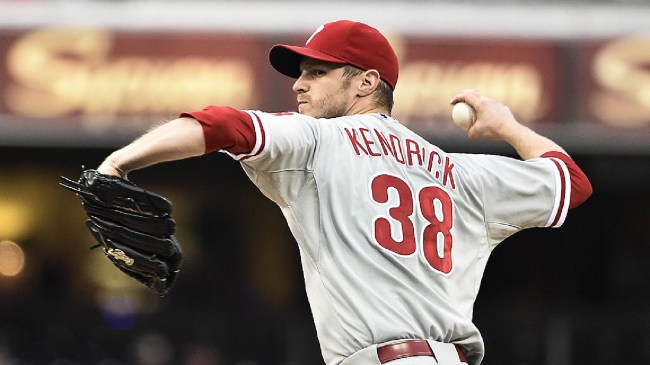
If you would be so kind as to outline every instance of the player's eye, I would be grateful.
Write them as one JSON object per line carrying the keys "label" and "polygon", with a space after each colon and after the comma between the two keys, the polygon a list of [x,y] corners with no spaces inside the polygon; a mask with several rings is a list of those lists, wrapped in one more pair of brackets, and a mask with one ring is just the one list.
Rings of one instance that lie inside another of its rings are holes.
{"label": "player's eye", "polygon": [[310,72],[312,76],[316,77],[323,76],[327,71],[323,69],[317,68],[315,68],[310,71]]}

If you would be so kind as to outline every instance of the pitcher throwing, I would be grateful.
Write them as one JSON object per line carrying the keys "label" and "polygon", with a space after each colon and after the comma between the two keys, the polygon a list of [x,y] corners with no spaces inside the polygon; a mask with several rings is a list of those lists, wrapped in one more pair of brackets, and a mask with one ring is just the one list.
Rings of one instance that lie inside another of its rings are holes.
{"label": "pitcher throwing", "polygon": [[591,186],[585,174],[559,145],[517,122],[507,107],[471,89],[452,97],[452,103],[463,101],[474,108],[478,117],[467,133],[473,138],[486,138],[508,142],[522,158],[518,159],[500,156],[447,153],[392,118],[393,95],[398,79],[398,60],[385,37],[373,27],[353,21],[336,21],[321,26],[303,46],[275,45],[269,52],[270,63],[278,72],[293,78],[298,112],[273,113],[216,106],[181,114],[178,118],[155,128],[127,146],[114,152],[97,168],[100,173],[117,176],[158,163],[221,151],[239,161],[245,172],[262,193],[280,207],[299,246],[306,287],[324,359],[327,365],[386,364],[480,364],[484,354],[483,339],[472,321],[473,307],[490,253],[501,241],[523,229],[537,227],[558,227],[564,223],[569,209],[577,207],[591,195]]}

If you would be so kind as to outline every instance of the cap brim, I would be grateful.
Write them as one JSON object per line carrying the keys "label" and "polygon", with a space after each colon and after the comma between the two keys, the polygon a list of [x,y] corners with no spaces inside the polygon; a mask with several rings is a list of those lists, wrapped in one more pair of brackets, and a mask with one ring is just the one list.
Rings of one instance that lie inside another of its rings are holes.
{"label": "cap brim", "polygon": [[277,44],[270,49],[269,56],[269,60],[272,66],[280,73],[293,78],[298,78],[300,75],[300,63],[303,58],[306,57],[332,63],[347,63],[346,61],[309,48],[279,44]]}

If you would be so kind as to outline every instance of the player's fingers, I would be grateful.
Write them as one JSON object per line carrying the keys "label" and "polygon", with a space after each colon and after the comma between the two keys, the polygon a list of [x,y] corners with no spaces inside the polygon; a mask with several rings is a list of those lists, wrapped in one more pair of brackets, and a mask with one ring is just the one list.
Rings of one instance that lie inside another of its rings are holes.
{"label": "player's fingers", "polygon": [[472,105],[478,101],[482,95],[480,91],[476,89],[466,89],[461,91],[453,97],[450,101],[452,105],[462,101],[468,103],[466,104]]}
{"label": "player's fingers", "polygon": [[481,135],[478,129],[473,126],[468,130],[468,138],[473,139],[477,139],[481,137]]}
{"label": "player's fingers", "polygon": [[96,170],[101,174],[118,177],[123,177],[127,174],[125,173],[121,173],[118,169],[116,165],[107,162],[103,162]]}

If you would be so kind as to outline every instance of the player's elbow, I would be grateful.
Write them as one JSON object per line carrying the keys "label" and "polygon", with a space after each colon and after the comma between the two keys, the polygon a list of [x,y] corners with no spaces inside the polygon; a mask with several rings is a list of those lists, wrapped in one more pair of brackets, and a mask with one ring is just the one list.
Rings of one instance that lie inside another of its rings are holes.
{"label": "player's elbow", "polygon": [[591,196],[593,192],[593,188],[589,180],[585,174],[580,170],[578,174],[572,171],[571,178],[571,193],[569,209],[575,208],[579,206],[583,203]]}

